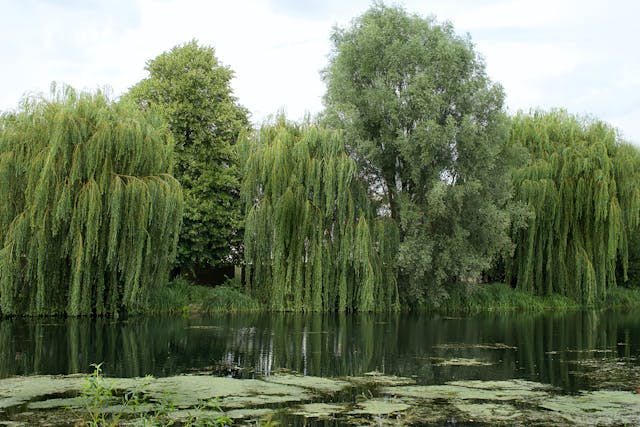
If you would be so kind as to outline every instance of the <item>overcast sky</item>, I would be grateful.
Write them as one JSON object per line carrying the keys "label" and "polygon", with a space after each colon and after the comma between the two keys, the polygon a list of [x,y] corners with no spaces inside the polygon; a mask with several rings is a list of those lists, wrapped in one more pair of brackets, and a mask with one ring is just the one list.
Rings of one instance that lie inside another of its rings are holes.
{"label": "overcast sky", "polygon": [[[367,9],[371,2],[364,0],[235,0],[0,0],[0,110],[14,109],[25,92],[48,92],[52,81],[67,83],[77,88],[90,90],[109,85],[116,97],[146,76],[145,62],[174,46],[196,38],[201,44],[213,46],[220,61],[235,71],[233,89],[240,102],[252,112],[252,121],[257,122],[283,108],[291,119],[300,119],[306,112],[315,113],[321,110],[324,87],[318,73],[326,64],[331,30],[334,25],[344,26]],[[508,111],[561,107],[573,113],[594,115],[615,125],[625,138],[640,145],[640,6],[640,2],[633,0],[406,0],[398,3],[410,12],[452,22],[457,32],[470,34],[478,52],[485,57],[488,74],[505,88]]]}

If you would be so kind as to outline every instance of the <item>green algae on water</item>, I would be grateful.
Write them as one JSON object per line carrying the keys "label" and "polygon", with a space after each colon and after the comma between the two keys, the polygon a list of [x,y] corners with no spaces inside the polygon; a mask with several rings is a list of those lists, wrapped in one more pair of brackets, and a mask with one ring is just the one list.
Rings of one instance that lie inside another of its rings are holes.
{"label": "green algae on water", "polygon": [[[373,371],[367,375],[337,379],[303,376],[289,373],[254,379],[238,379],[199,375],[183,375],[165,378],[147,378],[140,387],[139,379],[105,379],[111,389],[121,393],[138,389],[141,403],[134,408],[127,408],[108,401],[104,413],[122,413],[124,419],[131,419],[171,408],[165,419],[181,423],[194,419],[213,419],[223,414],[236,420],[235,425],[254,425],[261,419],[293,416],[358,425],[391,425],[440,424],[452,420],[463,423],[480,423],[488,425],[585,425],[589,426],[640,425],[640,395],[627,391],[586,391],[578,395],[560,395],[557,390],[547,385],[526,380],[484,381],[477,380],[455,381],[437,385],[416,385],[412,378],[388,376]],[[33,425],[69,423],[70,418],[81,417],[85,407],[81,394],[85,383],[83,377],[77,376],[48,376],[18,377],[0,380],[0,423],[11,422]]]}
{"label": "green algae on water", "polygon": [[306,418],[330,418],[337,414],[343,413],[347,411],[347,404],[318,403],[301,404],[298,408],[292,410],[291,414],[305,417]]}
{"label": "green algae on water", "polygon": [[326,393],[333,393],[341,391],[350,385],[350,383],[345,381],[321,377],[286,374],[282,374],[280,375],[267,376],[263,378],[263,380],[270,383],[300,387]]}
{"label": "green algae on water", "polygon": [[349,413],[353,414],[364,415],[364,414],[371,415],[388,415],[400,412],[404,412],[412,407],[404,401],[398,399],[378,398],[372,398],[358,403],[356,408]]}
{"label": "green algae on water", "polygon": [[431,357],[431,360],[433,360],[435,366],[490,366],[496,364],[492,362],[483,361],[478,359],[464,358],[451,358]]}
{"label": "green algae on water", "polygon": [[357,376],[347,377],[348,381],[354,384],[362,386],[368,385],[383,386],[395,386],[415,384],[415,379],[411,378],[388,375],[375,371],[365,373],[363,376]]}

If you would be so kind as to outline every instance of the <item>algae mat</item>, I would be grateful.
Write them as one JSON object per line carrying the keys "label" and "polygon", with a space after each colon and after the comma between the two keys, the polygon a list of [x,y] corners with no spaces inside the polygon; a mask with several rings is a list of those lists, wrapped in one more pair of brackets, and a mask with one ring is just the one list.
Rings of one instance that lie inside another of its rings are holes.
{"label": "algae mat", "polygon": [[[387,375],[376,372],[363,376],[331,379],[299,375],[289,373],[254,379],[238,379],[201,375],[184,375],[164,378],[126,379],[104,379],[112,395],[103,402],[105,413],[123,412],[122,420],[136,421],[146,414],[156,414],[166,411],[163,419],[166,424],[214,417],[223,414],[233,419],[235,425],[253,425],[266,419],[281,420],[283,425],[304,425],[315,420],[333,420],[338,425],[423,425],[449,423],[476,423],[482,425],[584,425],[599,426],[640,425],[640,395],[629,391],[596,390],[575,395],[563,395],[547,385],[523,380],[493,381],[457,381],[436,385],[417,385],[413,379]],[[77,376],[33,376],[0,379],[0,425],[71,425],[83,419],[87,401],[82,391],[87,379]],[[133,390],[140,394],[140,405],[124,408],[120,406],[122,398]]]}

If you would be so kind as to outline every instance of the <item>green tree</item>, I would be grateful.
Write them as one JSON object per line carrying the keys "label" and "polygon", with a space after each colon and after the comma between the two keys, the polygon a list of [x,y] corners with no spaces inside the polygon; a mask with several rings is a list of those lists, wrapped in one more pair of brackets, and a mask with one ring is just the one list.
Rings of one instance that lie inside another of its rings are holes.
{"label": "green tree", "polygon": [[288,123],[281,116],[274,125],[265,125],[251,138],[242,143],[244,160],[242,193],[246,211],[245,247],[246,277],[252,292],[272,309],[280,311],[375,311],[398,309],[398,294],[394,263],[398,244],[398,233],[394,223],[381,218],[377,218],[362,181],[358,178],[355,162],[347,155],[342,134],[309,124],[299,125]]}
{"label": "green tree", "polygon": [[212,268],[231,261],[232,248],[240,239],[239,232],[241,221],[239,201],[239,178],[235,146],[239,133],[249,128],[248,111],[239,105],[230,88],[233,72],[216,59],[213,48],[200,46],[194,40],[162,54],[147,63],[148,77],[133,87],[127,95],[144,108],[155,107],[166,117],[175,140],[176,163],[173,174],[181,182],[185,196],[185,207],[182,230],[180,235],[177,264],[184,271],[193,271],[202,268]]}
{"label": "green tree", "polygon": [[582,120],[563,111],[554,111],[549,113],[537,112],[530,115],[520,114],[514,120],[509,143],[523,145],[530,154],[529,162],[514,173],[516,197],[527,204],[533,212],[527,228],[516,231],[513,236],[517,246],[510,271],[518,289],[541,295],[558,293],[588,304],[602,300],[608,288],[616,286],[616,262],[620,263],[620,276],[626,281],[629,243],[640,221],[640,160],[637,149],[619,140],[614,129],[601,121],[593,120]]}
{"label": "green tree", "polygon": [[508,233],[511,215],[506,207],[511,195],[509,164],[513,156],[506,149],[507,120],[503,111],[503,90],[486,76],[483,60],[474,52],[470,39],[456,36],[451,25],[407,14],[403,9],[376,3],[346,29],[335,29],[332,35],[333,50],[323,76],[327,86],[325,99],[327,123],[345,130],[350,151],[357,161],[374,197],[382,197],[390,215],[402,229],[402,242],[399,254],[404,296],[409,303],[422,303],[427,297],[433,301],[444,294],[442,285],[459,280],[476,279],[499,253],[508,253],[512,247]]}
{"label": "green tree", "polygon": [[4,315],[23,314],[39,315],[65,313],[69,315],[114,314],[122,310],[135,311],[144,309],[149,293],[167,281],[170,265],[175,254],[183,204],[181,186],[171,175],[171,135],[158,117],[138,111],[135,106],[111,102],[102,94],[77,93],[70,88],[66,88],[51,100],[36,98],[25,100],[19,111],[3,115],[0,121],[0,308]]}

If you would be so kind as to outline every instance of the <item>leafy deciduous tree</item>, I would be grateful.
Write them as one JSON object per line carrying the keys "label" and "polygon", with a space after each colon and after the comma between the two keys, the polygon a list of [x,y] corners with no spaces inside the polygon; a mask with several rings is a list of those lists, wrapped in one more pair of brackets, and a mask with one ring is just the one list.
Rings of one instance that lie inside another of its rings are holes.
{"label": "leafy deciduous tree", "polygon": [[456,36],[451,25],[407,14],[404,10],[377,3],[345,29],[336,29],[332,35],[333,49],[324,77],[327,87],[325,99],[327,123],[345,129],[351,154],[357,159],[362,175],[367,178],[372,192],[383,196],[391,216],[402,229],[402,240],[399,261],[403,275],[401,282],[404,297],[409,303],[422,302],[428,294],[432,299],[440,295],[444,283],[462,279],[474,279],[489,266],[496,255],[512,249],[508,233],[511,214],[506,207],[511,195],[509,172],[510,154],[505,151],[507,121],[504,113],[502,88],[488,80],[482,59],[474,52],[470,39]]}
{"label": "leafy deciduous tree", "polygon": [[69,315],[114,314],[121,310],[143,310],[150,290],[166,282],[177,242],[182,213],[182,193],[179,183],[170,175],[172,146],[169,132],[158,117],[138,111],[134,106],[110,102],[103,94],[78,93],[66,87],[54,100],[27,99],[19,112],[6,114],[0,119],[0,308],[4,315],[23,314],[39,315],[65,313]]}
{"label": "leafy deciduous tree", "polygon": [[398,309],[398,295],[394,263],[398,241],[397,227],[392,222],[375,217],[373,208],[362,182],[358,179],[356,164],[346,153],[341,133],[307,125],[297,126],[279,118],[276,124],[263,126],[254,138],[244,142],[243,197],[246,211],[245,250],[247,281],[253,292],[272,309],[282,311],[374,311]]}
{"label": "leafy deciduous tree", "polygon": [[144,108],[151,106],[160,110],[167,119],[175,140],[176,165],[173,173],[183,186],[185,197],[185,211],[178,249],[178,266],[187,271],[200,267],[207,268],[230,262],[231,249],[234,243],[239,241],[238,231],[241,224],[239,200],[239,179],[235,146],[239,133],[249,128],[246,108],[240,107],[232,94],[230,84],[233,74],[229,68],[221,65],[215,56],[213,48],[199,46],[196,41],[192,41],[162,54],[147,63],[148,77],[133,87],[127,95]]}
{"label": "leafy deciduous tree", "polygon": [[523,145],[530,152],[530,162],[514,173],[516,197],[527,204],[534,213],[527,228],[515,232],[514,239],[517,245],[510,273],[519,289],[542,295],[558,293],[588,304],[601,300],[605,295],[607,289],[616,285],[616,261],[621,263],[622,277],[626,279],[629,240],[632,231],[636,230],[640,220],[640,159],[637,148],[619,142],[614,129],[602,122],[581,120],[562,111],[554,111],[549,113],[537,112],[531,115],[518,115],[514,120],[509,143]]}

